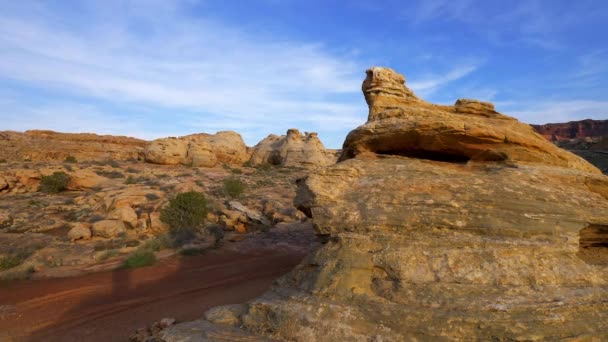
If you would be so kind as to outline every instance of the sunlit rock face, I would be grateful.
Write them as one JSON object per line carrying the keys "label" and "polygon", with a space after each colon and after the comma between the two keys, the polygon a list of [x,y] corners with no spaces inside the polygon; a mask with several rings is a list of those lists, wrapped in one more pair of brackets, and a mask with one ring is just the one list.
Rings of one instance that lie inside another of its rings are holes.
{"label": "sunlit rock face", "polygon": [[205,167],[213,167],[217,165],[226,164],[240,165],[247,161],[248,155],[246,146],[240,134],[230,131],[222,131],[213,135],[201,133],[175,138],[176,137],[163,138],[152,141],[146,147],[144,152],[146,161],[152,163],[166,165],[179,165],[177,164]]}
{"label": "sunlit rock face", "polygon": [[135,160],[141,158],[141,154],[147,142],[139,139],[121,136],[101,135],[89,133],[63,133],[45,130],[31,130],[24,132],[0,131],[0,160],[15,161],[62,161],[68,157],[75,157],[78,161],[112,159],[117,160]]}
{"label": "sunlit rock face", "polygon": [[290,273],[279,280],[269,292],[247,304],[234,323],[253,333],[277,340],[317,341],[499,340],[604,340],[608,335],[608,178],[582,159],[553,145],[526,125],[497,112],[491,104],[472,100],[458,100],[455,106],[438,106],[423,101],[404,85],[405,78],[391,69],[371,68],[362,86],[370,110],[367,123],[351,132],[346,139],[340,163],[313,172],[300,181],[295,205],[313,219],[316,231],[328,241]]}
{"label": "sunlit rock face", "polygon": [[250,161],[252,165],[261,165],[265,164],[292,167],[312,168],[329,166],[336,162],[335,154],[331,149],[327,151],[315,132],[302,134],[298,129],[289,129],[285,135],[280,136],[274,135],[270,135],[261,141],[254,147]]}

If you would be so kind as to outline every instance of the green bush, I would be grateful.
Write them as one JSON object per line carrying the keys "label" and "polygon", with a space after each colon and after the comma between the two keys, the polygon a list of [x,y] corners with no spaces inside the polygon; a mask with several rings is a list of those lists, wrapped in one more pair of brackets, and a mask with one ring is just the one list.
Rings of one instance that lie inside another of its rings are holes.
{"label": "green bush", "polygon": [[5,270],[13,268],[20,265],[23,261],[23,259],[18,256],[8,256],[0,258],[0,270]]}
{"label": "green bush", "polygon": [[189,191],[191,192],[180,193],[170,200],[168,205],[162,209],[160,219],[164,222],[169,225],[170,229],[174,232],[182,230],[192,230],[202,226],[207,214],[207,201],[203,193],[194,191]]}
{"label": "green bush", "polygon": [[69,177],[66,173],[61,171],[58,171],[49,176],[42,176],[40,184],[39,191],[49,193],[57,193],[66,190],[69,181]]}
{"label": "green bush", "polygon": [[113,170],[113,171],[98,170],[94,172],[101,176],[112,179],[125,178],[124,174],[118,171]]}
{"label": "green bush", "polygon": [[127,257],[123,264],[124,268],[136,268],[148,266],[153,265],[156,261],[156,257],[153,251],[146,249],[137,249]]}
{"label": "green bush", "polygon": [[241,169],[237,168],[232,168],[231,171],[233,174],[241,174],[243,173]]}
{"label": "green bush", "polygon": [[64,162],[67,163],[77,163],[77,159],[73,156],[69,156],[65,158]]}
{"label": "green bush", "polygon": [[223,191],[225,195],[233,199],[237,198],[241,196],[245,189],[245,184],[239,178],[235,177],[229,177],[224,179],[223,184]]}

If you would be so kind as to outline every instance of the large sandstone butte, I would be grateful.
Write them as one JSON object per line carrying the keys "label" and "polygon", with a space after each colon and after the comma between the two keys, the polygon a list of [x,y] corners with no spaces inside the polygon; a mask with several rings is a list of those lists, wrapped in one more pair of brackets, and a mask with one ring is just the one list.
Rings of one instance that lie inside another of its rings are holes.
{"label": "large sandstone butte", "polygon": [[248,156],[247,151],[247,147],[239,133],[229,131],[222,131],[213,135],[201,133],[175,138],[176,137],[163,138],[152,141],[147,145],[144,153],[146,161],[157,164],[170,165],[176,165],[180,164],[185,165],[208,167],[213,167],[222,163],[239,165],[247,161]]}
{"label": "large sandstone butte", "polygon": [[8,131],[0,131],[0,159],[19,161],[27,160],[36,161],[62,160],[69,156],[73,156],[79,160],[108,159],[126,160],[131,159],[138,159],[147,142],[139,139],[121,136],[101,135],[86,133],[64,133],[42,130],[31,130],[23,133]]}
{"label": "large sandstone butte", "polygon": [[336,162],[335,154],[330,150],[326,150],[316,133],[305,133],[303,136],[298,129],[289,129],[285,135],[279,136],[272,134],[261,141],[254,147],[250,161],[252,165],[259,165],[263,164],[287,166],[288,167],[301,167],[308,168],[329,166]]}
{"label": "large sandstone butte", "polygon": [[[271,339],[309,341],[506,340],[600,340],[608,338],[608,178],[579,157],[558,148],[524,124],[496,112],[491,104],[472,100],[458,100],[455,106],[436,106],[419,99],[404,84],[404,77],[388,68],[370,68],[362,88],[370,108],[368,122],[347,135],[340,163],[312,173],[300,181],[296,205],[313,218],[316,231],[328,241],[289,274],[281,278],[269,292],[245,305],[216,308],[205,314],[208,321],[240,326],[244,331]],[[202,321],[176,326],[162,333],[166,341],[177,341],[186,336],[222,336],[222,325]],[[235,333],[232,326],[224,335]]]}

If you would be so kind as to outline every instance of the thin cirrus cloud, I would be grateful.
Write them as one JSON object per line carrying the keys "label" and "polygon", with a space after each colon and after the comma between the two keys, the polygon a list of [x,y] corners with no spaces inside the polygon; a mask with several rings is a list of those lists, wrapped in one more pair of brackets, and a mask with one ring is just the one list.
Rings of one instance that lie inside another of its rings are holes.
{"label": "thin cirrus cloud", "polygon": [[[170,116],[175,116],[178,126],[167,129],[179,133],[188,133],[193,129],[233,129],[235,121],[250,123],[236,126],[248,130],[259,130],[260,134],[247,134],[257,139],[274,130],[298,125],[316,127],[327,121],[335,125],[355,116],[358,109],[347,101],[328,99],[331,94],[359,94],[360,76],[353,73],[362,69],[354,63],[329,53],[319,44],[260,39],[214,22],[192,21],[173,9],[173,13],[161,22],[147,22],[158,29],[152,37],[143,38],[131,30],[118,19],[109,33],[102,30],[81,32],[50,21],[55,13],[33,19],[0,16],[0,45],[4,53],[0,56],[0,78],[6,81],[23,82],[32,88],[51,89],[60,94],[87,99],[91,106],[75,103],[68,116],[64,99],[48,105],[46,109],[19,101],[3,104],[9,129],[34,128],[26,126],[17,114],[36,114],[37,120],[31,123],[36,126],[55,127],[56,117],[68,117],[82,124],[64,126],[84,129],[86,120],[90,120],[89,130],[96,130],[100,127],[115,128],[114,120],[121,119],[120,113],[111,112],[104,116],[104,103],[121,103],[130,110],[130,106],[161,108]],[[130,134],[134,131],[127,125],[117,133]],[[73,113],[79,110],[83,113],[76,120]],[[143,120],[140,125],[154,125]],[[163,132],[155,130],[158,136],[164,136]],[[106,35],[119,36],[110,40]]]}
{"label": "thin cirrus cloud", "polygon": [[[34,16],[18,9],[0,14],[0,81],[24,83],[33,98],[40,89],[58,95],[56,99],[47,97],[34,106],[23,93],[20,100],[2,104],[4,115],[9,115],[7,129],[49,128],[64,131],[91,131],[131,135],[147,139],[202,131],[239,130],[250,145],[271,133],[282,133],[290,127],[319,131],[329,146],[339,147],[344,135],[352,128],[364,122],[367,112],[359,90],[365,66],[360,62],[333,52],[322,44],[264,36],[255,36],[212,19],[187,17],[181,10],[179,2],[125,2],[133,5],[136,11],[125,10],[112,1],[104,8],[97,4],[77,22],[67,20],[61,11],[41,5],[35,8]],[[475,66],[449,70],[445,76],[430,75],[430,79],[411,83],[413,88],[429,94],[446,84],[475,71]],[[147,28],[144,35],[132,26],[134,21]],[[142,15],[142,13],[163,11],[164,17]],[[107,23],[98,14],[111,13]],[[23,120],[26,116],[36,120]]]}
{"label": "thin cirrus cloud", "polygon": [[[386,63],[407,75],[407,85],[420,96],[432,102],[449,103],[462,96],[497,101],[497,109],[528,122],[571,120],[606,114],[605,102],[600,98],[606,73],[605,47],[584,48],[575,56],[560,57],[541,48],[532,48],[525,42],[540,39],[545,44],[564,45],[560,33],[577,21],[576,16],[549,9],[535,16],[542,1],[529,2],[519,1],[507,11],[471,0],[428,0],[412,4],[414,20],[404,26],[396,10],[394,23],[390,18],[368,29],[351,31],[348,25],[361,26],[356,20],[341,22],[346,36],[319,35],[315,30],[301,32],[296,29],[257,30],[237,17],[193,6],[212,2],[192,0],[146,0],[71,1],[61,2],[4,2],[0,6],[0,129],[47,129],[129,135],[147,139],[221,130],[237,130],[251,146],[269,134],[283,134],[289,127],[318,132],[326,146],[339,148],[347,132],[366,121],[367,110],[360,88],[366,67]],[[403,7],[402,2],[388,0],[377,6],[343,5],[337,10],[346,17],[365,11],[376,13],[390,4]],[[266,1],[286,11],[294,3]],[[325,24],[321,17],[311,19],[309,27]],[[272,7],[265,8],[265,15],[273,17]],[[334,34],[331,27],[322,27],[320,31]],[[312,17],[319,8],[310,3]],[[376,38],[387,33],[386,41]],[[352,32],[361,32],[353,39]]]}

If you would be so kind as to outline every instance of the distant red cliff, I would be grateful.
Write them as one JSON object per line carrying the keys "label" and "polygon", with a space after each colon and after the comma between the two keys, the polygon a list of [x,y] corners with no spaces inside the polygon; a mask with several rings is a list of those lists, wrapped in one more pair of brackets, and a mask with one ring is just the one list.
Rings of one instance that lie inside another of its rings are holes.
{"label": "distant red cliff", "polygon": [[552,141],[556,141],[580,138],[595,137],[603,137],[608,136],[608,120],[597,120],[585,119],[587,120],[573,121],[565,123],[552,123],[541,125],[532,125],[533,128],[539,133]]}

